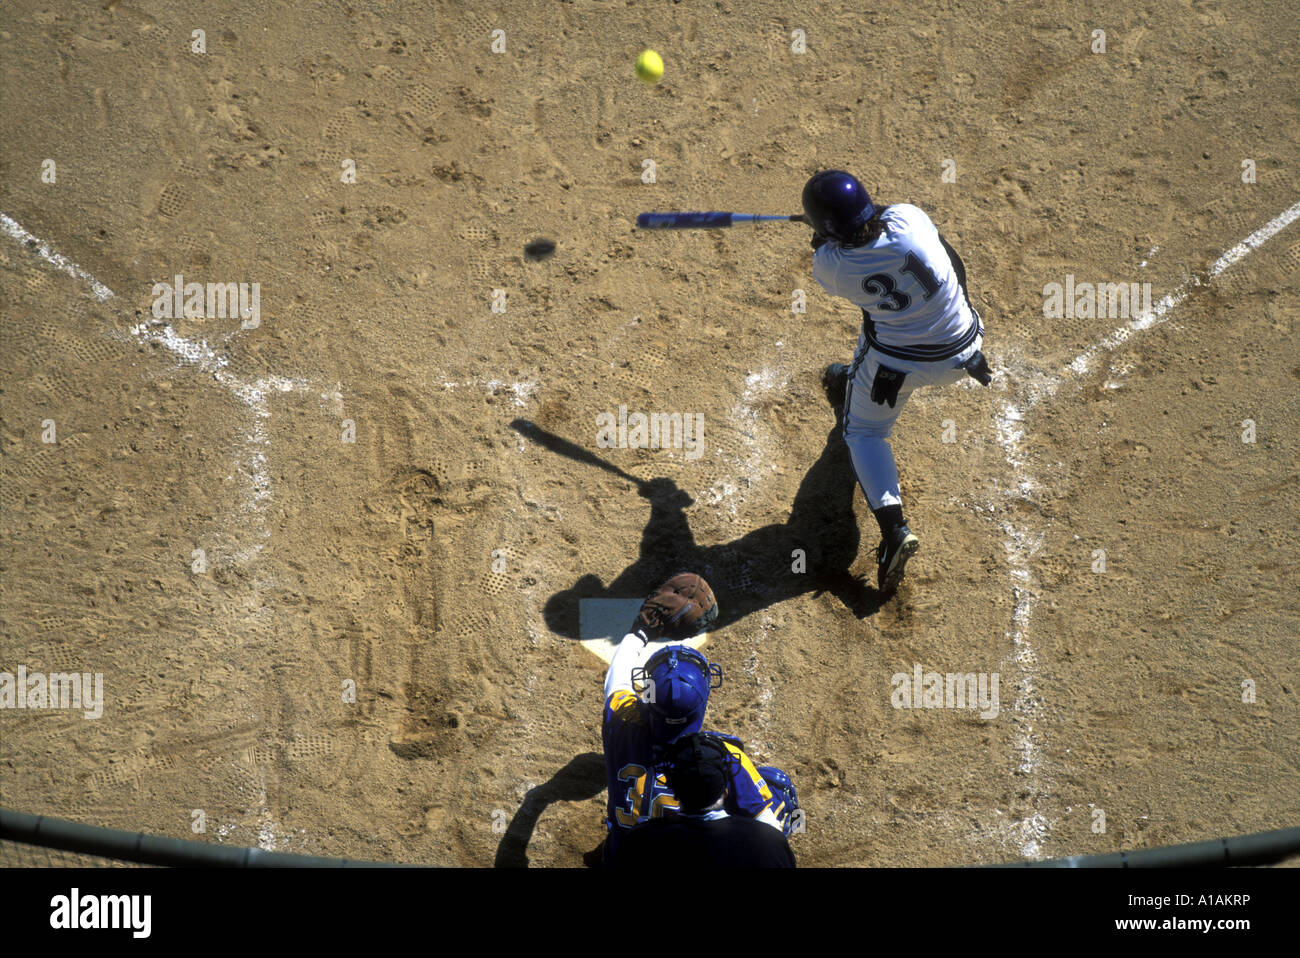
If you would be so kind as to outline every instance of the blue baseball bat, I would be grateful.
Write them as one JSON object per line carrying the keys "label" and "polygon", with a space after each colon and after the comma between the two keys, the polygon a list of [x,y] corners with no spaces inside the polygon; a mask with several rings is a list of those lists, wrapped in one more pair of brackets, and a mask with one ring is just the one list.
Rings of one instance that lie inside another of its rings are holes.
{"label": "blue baseball bat", "polygon": [[803,214],[787,215],[764,215],[727,212],[646,212],[638,215],[636,226],[641,229],[706,229],[727,228],[737,223],[750,222],[780,221],[805,222]]}

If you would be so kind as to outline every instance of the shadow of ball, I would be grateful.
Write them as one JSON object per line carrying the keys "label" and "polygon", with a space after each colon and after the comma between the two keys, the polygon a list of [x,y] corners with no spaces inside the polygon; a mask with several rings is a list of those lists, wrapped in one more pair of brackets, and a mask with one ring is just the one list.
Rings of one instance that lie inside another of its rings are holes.
{"label": "shadow of ball", "polygon": [[555,241],[545,238],[540,238],[527,243],[524,248],[525,259],[529,261],[538,261],[546,259],[553,255],[556,249]]}

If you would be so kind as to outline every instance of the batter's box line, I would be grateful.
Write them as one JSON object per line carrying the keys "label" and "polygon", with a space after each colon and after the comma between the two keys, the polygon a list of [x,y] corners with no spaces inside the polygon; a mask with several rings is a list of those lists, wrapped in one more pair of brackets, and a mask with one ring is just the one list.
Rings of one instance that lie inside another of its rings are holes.
{"label": "batter's box line", "polygon": [[[1017,840],[1022,855],[1028,858],[1041,857],[1043,843],[1051,832],[1054,823],[1043,814],[1039,806],[1050,794],[1041,756],[1043,704],[1035,686],[1039,662],[1031,640],[1032,613],[1039,596],[1032,562],[1045,540],[1045,534],[1029,525],[1006,520],[999,522],[1012,584],[1013,608],[1008,636],[1013,644],[1008,660],[1021,674],[1021,691],[1016,700],[1013,721],[1016,725],[1015,748],[1020,757],[1018,773],[1027,777],[1033,812],[1019,822],[1008,822],[1003,837]],[[1018,383],[1012,397],[1003,399],[995,421],[997,440],[1012,474],[1015,489],[997,489],[1003,500],[1029,499],[1039,487],[1029,469],[1031,459],[1025,447],[1025,424],[1028,413],[1038,405],[1051,401],[1062,383],[1085,374],[1097,357],[1115,349],[1137,333],[1165,322],[1196,286],[1210,283],[1300,217],[1299,201],[1223,253],[1210,267],[1204,284],[1198,277],[1162,298],[1149,311],[1116,330],[1076,357],[1059,378],[1036,372],[1022,362],[1006,369],[1017,374]]]}
{"label": "batter's box line", "polygon": [[[254,542],[232,557],[235,561],[251,562],[262,550],[270,535],[264,520],[272,482],[265,453],[271,447],[265,424],[270,418],[269,397],[290,392],[305,392],[320,385],[317,381],[293,377],[267,376],[248,381],[230,371],[228,358],[203,339],[195,340],[180,336],[169,323],[157,319],[131,325],[129,337],[115,330],[107,331],[110,338],[154,344],[166,349],[174,358],[178,367],[195,367],[208,374],[250,410],[251,417],[244,441],[245,453],[236,463],[236,470],[247,477],[245,497],[240,509],[241,518],[228,522],[227,526],[241,531],[248,528],[247,518],[251,515]],[[87,284],[96,300],[103,303],[112,303],[121,316],[127,311],[117,304],[117,294],[87,271],[55,250],[49,243],[36,237],[7,215],[0,212],[0,230],[52,268]],[[338,415],[342,412],[341,384],[335,384],[333,390],[321,392],[320,398],[333,404]]]}

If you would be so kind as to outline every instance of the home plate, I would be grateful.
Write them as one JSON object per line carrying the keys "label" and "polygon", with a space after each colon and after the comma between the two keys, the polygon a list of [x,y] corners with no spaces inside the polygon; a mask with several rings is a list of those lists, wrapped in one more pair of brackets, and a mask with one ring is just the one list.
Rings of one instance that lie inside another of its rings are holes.
{"label": "home plate", "polygon": [[[627,599],[591,598],[579,600],[579,639],[581,644],[604,662],[609,663],[619,643],[627,633],[628,628],[634,621],[644,601],[644,597]],[[709,636],[707,632],[682,643],[698,649],[703,646]]]}

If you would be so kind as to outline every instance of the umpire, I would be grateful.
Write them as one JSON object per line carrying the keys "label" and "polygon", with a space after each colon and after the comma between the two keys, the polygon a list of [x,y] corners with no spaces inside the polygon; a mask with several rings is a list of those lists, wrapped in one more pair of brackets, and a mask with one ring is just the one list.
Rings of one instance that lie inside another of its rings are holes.
{"label": "umpire", "polygon": [[635,827],[624,838],[612,864],[616,868],[673,868],[692,867],[708,869],[747,868],[796,868],[794,856],[782,831],[757,819],[728,816],[724,805],[730,779],[729,754],[721,740],[701,732],[684,737],[670,747],[665,775],[669,786],[680,803],[679,814],[649,820]]}

